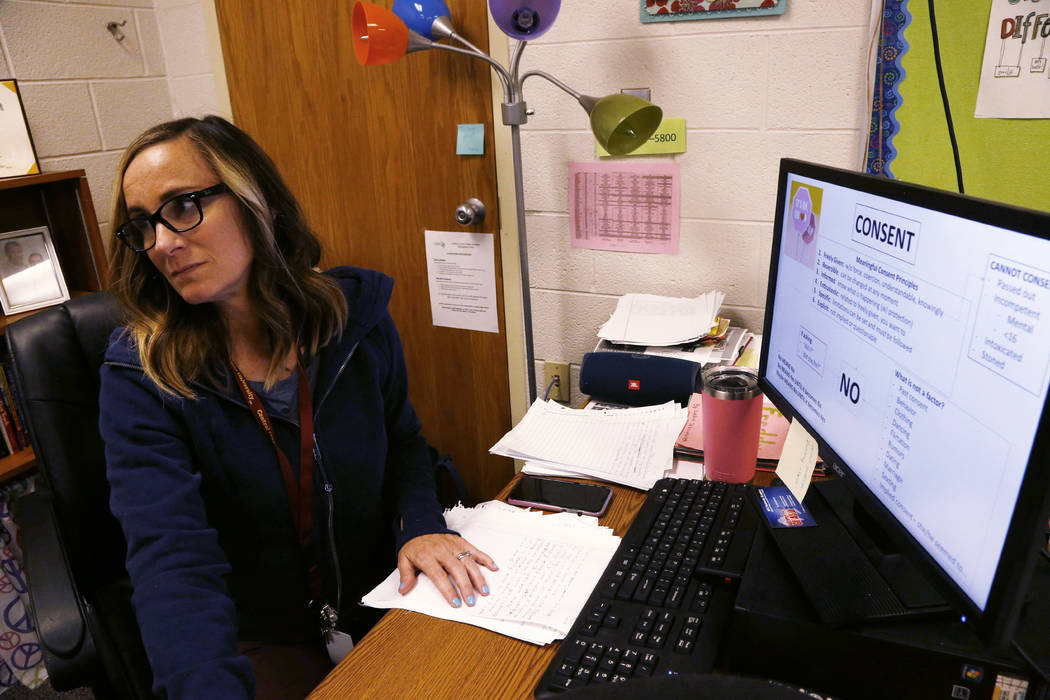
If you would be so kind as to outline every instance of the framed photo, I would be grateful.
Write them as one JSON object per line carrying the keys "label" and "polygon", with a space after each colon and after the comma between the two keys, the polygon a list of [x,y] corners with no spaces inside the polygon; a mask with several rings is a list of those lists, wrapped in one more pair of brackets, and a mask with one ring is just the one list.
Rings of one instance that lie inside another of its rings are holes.
{"label": "framed photo", "polygon": [[787,0],[641,0],[641,22],[652,22],[714,19],[734,17],[773,15],[782,14],[786,11]]}
{"label": "framed photo", "polygon": [[46,226],[0,233],[0,305],[5,316],[60,303],[70,298],[64,277],[61,271],[49,230]]}
{"label": "framed photo", "polygon": [[17,83],[14,79],[0,80],[0,177],[8,177],[39,173],[40,172],[35,150]]}

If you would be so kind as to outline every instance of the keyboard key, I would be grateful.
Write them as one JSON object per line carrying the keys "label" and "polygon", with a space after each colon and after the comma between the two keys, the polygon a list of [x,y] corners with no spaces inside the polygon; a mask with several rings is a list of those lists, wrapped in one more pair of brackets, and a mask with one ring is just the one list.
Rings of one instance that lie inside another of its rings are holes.
{"label": "keyboard key", "polygon": [[662,649],[666,641],[666,637],[661,634],[656,634],[654,631],[650,636],[646,644],[647,647],[654,649]]}
{"label": "keyboard key", "polygon": [[689,653],[692,651],[694,644],[693,640],[684,638],[680,638],[675,644],[674,651],[681,653]]}
{"label": "keyboard key", "polygon": [[631,571],[627,576],[616,595],[617,600],[625,601],[630,600],[634,597],[635,591],[641,578],[641,573]]}
{"label": "keyboard key", "polygon": [[613,683],[622,683],[630,680],[629,674],[618,673],[613,675],[609,682]]}
{"label": "keyboard key", "polygon": [[557,681],[549,685],[549,689],[556,692],[572,690],[578,688],[583,687],[585,683],[575,678],[559,678]]}
{"label": "keyboard key", "polygon": [[621,622],[621,618],[618,615],[610,614],[605,617],[603,622],[603,626],[611,629],[615,629],[619,627]]}
{"label": "keyboard key", "polygon": [[579,680],[585,682],[589,681],[592,673],[592,668],[580,666],[576,671],[574,675],[574,678]]}
{"label": "keyboard key", "polygon": [[579,628],[578,633],[582,635],[590,637],[594,637],[597,632],[599,627],[598,623],[594,622],[588,622]]}
{"label": "keyboard key", "polygon": [[647,602],[656,580],[655,576],[649,575],[642,579],[632,597],[635,602]]}
{"label": "keyboard key", "polygon": [[592,669],[598,665],[599,661],[599,657],[591,653],[586,653],[583,657],[580,663],[580,667],[588,669]]}
{"label": "keyboard key", "polygon": [[590,643],[580,639],[573,639],[570,643],[562,645],[565,653],[562,658],[575,664],[579,662],[584,654],[589,650]]}
{"label": "keyboard key", "polygon": [[558,673],[559,673],[565,676],[572,676],[576,668],[576,664],[569,662],[562,662],[558,669]]}
{"label": "keyboard key", "polygon": [[606,671],[610,673],[615,672],[618,665],[618,663],[615,659],[604,657],[599,663],[599,669]]}
{"label": "keyboard key", "polygon": [[631,637],[631,643],[640,646],[644,646],[647,640],[648,636],[648,632],[644,631],[635,631]]}

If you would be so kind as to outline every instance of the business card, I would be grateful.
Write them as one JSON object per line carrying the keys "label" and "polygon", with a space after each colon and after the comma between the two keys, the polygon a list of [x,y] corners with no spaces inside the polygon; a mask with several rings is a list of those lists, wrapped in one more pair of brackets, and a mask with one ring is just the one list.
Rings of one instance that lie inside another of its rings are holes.
{"label": "business card", "polygon": [[765,515],[770,526],[774,528],[787,528],[816,526],[817,522],[813,516],[794,496],[789,488],[785,486],[775,486],[755,489],[760,507]]}

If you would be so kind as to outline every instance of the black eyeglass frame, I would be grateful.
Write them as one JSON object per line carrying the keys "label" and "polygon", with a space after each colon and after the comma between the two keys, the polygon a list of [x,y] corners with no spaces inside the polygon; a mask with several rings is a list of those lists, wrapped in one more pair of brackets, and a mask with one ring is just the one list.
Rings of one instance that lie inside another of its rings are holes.
{"label": "black eyeglass frame", "polygon": [[[202,223],[204,214],[201,199],[206,197],[229,192],[229,187],[221,182],[215,185],[196,191],[176,195],[163,202],[153,214],[133,217],[115,231],[116,237],[135,252],[145,252],[153,248],[156,244],[156,237],[154,233],[153,243],[145,247],[137,247],[131,243],[128,230],[135,221],[144,221],[149,224],[151,228],[155,229],[157,223],[161,223],[172,232],[181,234],[194,229]],[[172,202],[184,198],[188,199],[194,203],[198,212],[198,219],[195,224],[179,229],[160,215],[161,211]]]}

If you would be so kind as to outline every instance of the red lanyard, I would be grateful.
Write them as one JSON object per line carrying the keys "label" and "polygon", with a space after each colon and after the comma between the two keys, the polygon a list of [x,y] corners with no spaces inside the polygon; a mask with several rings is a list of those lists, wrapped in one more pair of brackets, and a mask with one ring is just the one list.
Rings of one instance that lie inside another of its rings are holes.
{"label": "red lanyard", "polygon": [[305,549],[309,545],[312,525],[313,419],[309,383],[300,358],[297,364],[301,455],[298,484],[297,484],[289,461],[278,445],[271,421],[261,401],[244,376],[231,360],[230,364],[239,387],[244,397],[257,420],[268,435],[276,451],[295,526],[299,535],[301,546]]}

